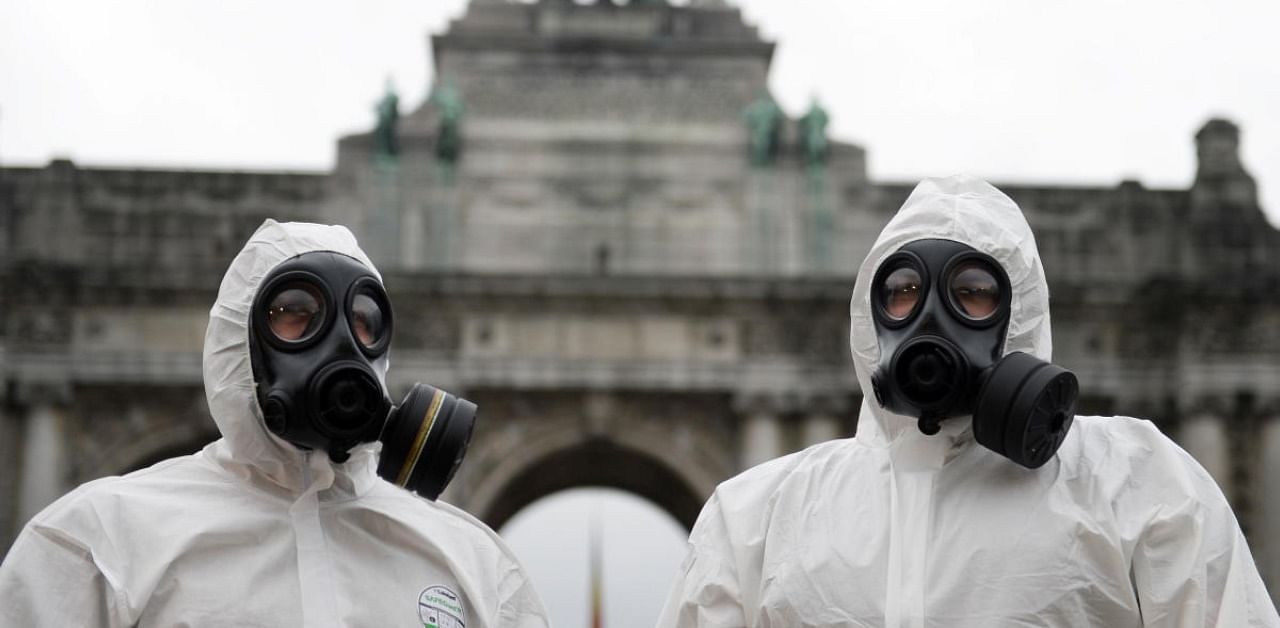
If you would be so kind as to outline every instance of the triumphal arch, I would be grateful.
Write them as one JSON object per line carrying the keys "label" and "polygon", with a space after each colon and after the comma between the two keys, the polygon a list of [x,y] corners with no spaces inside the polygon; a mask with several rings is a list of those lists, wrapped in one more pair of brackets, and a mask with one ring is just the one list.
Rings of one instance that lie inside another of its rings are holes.
{"label": "triumphal arch", "polygon": [[[853,434],[861,398],[847,352],[847,303],[858,264],[879,230],[910,191],[911,182],[869,181],[864,148],[828,138],[826,112],[816,103],[796,117],[783,113],[766,88],[774,48],[724,0],[696,0],[678,7],[660,1],[604,2],[473,0],[464,15],[429,41],[434,77],[427,100],[402,107],[394,92],[382,96],[367,132],[341,138],[333,171],[308,173],[96,168],[65,161],[0,169],[0,294],[3,418],[0,428],[0,547],[6,547],[26,517],[78,483],[195,450],[217,436],[203,398],[199,348],[217,285],[232,256],[264,217],[334,222],[350,225],[383,271],[398,316],[390,381],[397,397],[414,380],[465,394],[482,408],[469,458],[445,497],[497,527],[530,501],[567,487],[604,484],[643,495],[688,526],[716,484],[750,465],[821,441]],[[1108,186],[1000,185],[1023,207],[1036,232],[1052,288],[1055,360],[1081,376],[1082,411],[1148,416],[1203,462],[1234,504],[1273,590],[1280,590],[1280,404],[1280,234],[1267,223],[1238,149],[1240,129],[1226,120],[1210,120],[1187,143],[1199,158],[1198,176],[1183,189],[1151,189],[1134,180]]]}

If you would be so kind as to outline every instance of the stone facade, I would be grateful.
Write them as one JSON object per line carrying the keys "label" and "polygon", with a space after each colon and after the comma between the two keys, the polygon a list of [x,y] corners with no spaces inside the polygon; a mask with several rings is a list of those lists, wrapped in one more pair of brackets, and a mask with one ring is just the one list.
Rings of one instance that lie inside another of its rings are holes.
{"label": "stone facade", "polygon": [[[42,167],[0,169],[0,369],[4,378],[0,450],[11,471],[0,475],[0,547],[38,508],[81,482],[194,450],[217,435],[203,399],[199,354],[208,312],[225,266],[264,217],[347,223],[383,270],[398,315],[391,382],[397,397],[413,381],[431,382],[478,401],[482,416],[467,461],[445,497],[497,526],[526,504],[559,488],[610,485],[647,497],[688,526],[716,483],[757,462],[853,431],[860,396],[847,353],[847,299],[864,253],[912,185],[868,180],[863,148],[832,141],[814,159],[804,125],[783,116],[768,135],[743,113],[766,99],[771,47],[724,2],[591,4],[546,0],[530,4],[475,0],[465,16],[432,40],[437,79],[429,99],[397,121],[395,142],[378,141],[373,132],[341,138],[333,172],[304,174],[97,169],[58,160]],[[1055,361],[1080,375],[1085,413],[1120,413],[1152,418],[1208,467],[1234,505],[1272,589],[1280,589],[1280,512],[1266,495],[1280,495],[1280,233],[1267,224],[1238,151],[1239,129],[1213,119],[1194,138],[1200,170],[1188,189],[1149,189],[1131,180],[1112,187],[999,185],[1022,206],[1037,235],[1052,291]]]}

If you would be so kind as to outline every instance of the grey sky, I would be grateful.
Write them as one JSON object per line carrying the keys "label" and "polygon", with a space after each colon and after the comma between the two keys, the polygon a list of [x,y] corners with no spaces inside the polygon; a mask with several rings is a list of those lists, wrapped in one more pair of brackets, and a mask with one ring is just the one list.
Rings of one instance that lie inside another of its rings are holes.
{"label": "grey sky", "polygon": [[[874,2],[843,0],[733,0],[778,48],[770,84],[786,109],[797,115],[815,94],[831,110],[834,135],[867,147],[873,177],[902,181],[963,170],[1001,181],[1113,184],[1130,176],[1150,186],[1186,186],[1195,172],[1191,135],[1208,117],[1221,114],[1242,124],[1244,161],[1260,181],[1264,201],[1274,218],[1280,213],[1280,77],[1280,44],[1272,31],[1280,21],[1280,3],[1263,0],[1078,0],[1068,3],[1019,0]],[[39,164],[58,154],[86,163],[321,170],[331,165],[337,134],[367,129],[373,123],[371,108],[388,76],[394,79],[406,108],[421,102],[430,78],[426,38],[464,10],[466,0],[382,0],[372,3],[226,0],[115,1],[11,0],[0,5],[0,162]]]}
{"label": "grey sky", "polygon": [[[1186,187],[1194,174],[1193,132],[1210,116],[1225,116],[1243,126],[1243,160],[1258,180],[1273,223],[1280,224],[1280,42],[1280,4],[1271,0],[1075,0],[1069,3],[1022,0],[865,2],[852,0],[732,0],[777,48],[771,79],[774,93],[792,116],[801,113],[815,95],[831,113],[833,135],[866,147],[873,178],[900,181],[964,171],[1001,181],[1112,185],[1133,177],[1150,186]],[[431,77],[426,37],[463,11],[467,0],[380,0],[364,3],[287,0],[112,0],[8,0],[0,5],[0,164],[41,165],[54,156],[67,156],[87,165],[323,170],[332,164],[337,135],[369,129],[385,79],[392,77],[408,110],[422,101]],[[665,515],[622,495],[568,492],[539,503],[512,521],[507,530],[553,609],[572,628],[586,616],[585,512],[598,508],[605,523],[609,626],[631,617],[638,627],[651,617],[679,560],[681,531]]]}

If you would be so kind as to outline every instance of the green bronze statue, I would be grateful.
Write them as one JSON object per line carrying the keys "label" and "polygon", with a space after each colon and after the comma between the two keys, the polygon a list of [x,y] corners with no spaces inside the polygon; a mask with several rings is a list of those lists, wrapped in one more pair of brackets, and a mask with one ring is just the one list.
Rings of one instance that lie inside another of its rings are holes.
{"label": "green bronze statue", "polygon": [[800,140],[803,155],[807,164],[812,167],[824,166],[827,157],[828,145],[826,130],[829,121],[829,117],[825,110],[820,106],[815,97],[808,112],[799,120]]}
{"label": "green bronze statue", "polygon": [[375,156],[381,158],[395,158],[399,153],[397,126],[399,114],[398,109],[398,97],[389,78],[386,84],[385,94],[375,107],[377,121],[373,136]]}
{"label": "green bronze statue", "polygon": [[750,164],[761,167],[771,164],[778,152],[783,114],[781,109],[767,91],[762,91],[760,96],[746,108],[744,115],[748,129]]}
{"label": "green bronze statue", "polygon": [[443,82],[437,86],[432,95],[430,100],[436,107],[439,113],[439,119],[436,143],[436,155],[439,160],[448,164],[455,164],[461,154],[462,140],[460,125],[464,107],[461,95],[451,82]]}

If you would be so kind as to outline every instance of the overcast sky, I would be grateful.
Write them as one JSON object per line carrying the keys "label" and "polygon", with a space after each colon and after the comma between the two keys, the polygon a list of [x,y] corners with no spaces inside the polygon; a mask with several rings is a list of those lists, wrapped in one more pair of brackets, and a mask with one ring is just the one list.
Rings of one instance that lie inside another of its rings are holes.
{"label": "overcast sky", "polygon": [[[866,147],[873,178],[903,181],[964,171],[999,181],[1113,185],[1128,177],[1152,187],[1186,187],[1194,175],[1193,133],[1211,116],[1224,116],[1242,125],[1243,161],[1255,176],[1274,223],[1280,224],[1280,5],[1275,0],[1168,0],[980,1],[732,0],[777,48],[771,75],[772,90],[788,112],[798,116],[816,96],[830,112],[834,136]],[[0,164],[39,165],[58,155],[83,164],[323,171],[332,165],[337,135],[370,129],[375,104],[389,76],[400,91],[404,111],[417,106],[431,79],[426,38],[464,10],[466,0],[378,0],[362,3],[307,0],[6,0],[0,4]],[[507,526],[553,610],[571,628],[585,618],[585,549],[585,512],[598,511],[605,529],[608,579],[608,626],[647,625],[679,560],[681,530],[645,503],[612,493],[570,493],[537,503]],[[613,609],[618,600],[646,600],[644,608]]]}
{"label": "overcast sky", "polygon": [[[864,2],[853,0],[732,0],[777,48],[770,84],[784,107],[795,116],[816,96],[831,111],[833,134],[868,148],[872,176],[900,181],[964,170],[1000,181],[1105,184],[1135,177],[1149,186],[1186,187],[1194,174],[1193,132],[1210,116],[1225,116],[1242,125],[1244,162],[1257,177],[1272,216],[1280,217],[1280,60],[1280,3],[1269,0],[1079,0],[1053,3],[1022,0]],[[333,161],[335,137],[372,126],[372,108],[388,76],[397,84],[406,110],[422,100],[431,76],[425,37],[465,11],[466,0],[381,0],[365,3],[288,0],[166,0],[7,0],[0,4],[0,163],[40,164],[57,154],[88,164],[325,170]]]}

